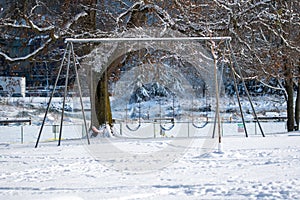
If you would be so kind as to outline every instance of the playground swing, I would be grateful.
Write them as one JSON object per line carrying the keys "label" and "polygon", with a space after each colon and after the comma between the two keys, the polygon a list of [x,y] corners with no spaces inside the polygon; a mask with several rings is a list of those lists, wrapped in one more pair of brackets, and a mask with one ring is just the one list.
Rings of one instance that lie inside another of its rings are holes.
{"label": "playground swing", "polygon": [[[206,98],[205,96],[205,114],[200,115],[201,118],[205,118],[204,119],[201,123],[195,123],[194,115],[193,114],[193,110],[192,113],[192,124],[195,128],[199,129],[203,128],[207,125],[209,120],[208,117],[208,107],[209,109],[207,98],[208,100],[207,94],[205,94]],[[194,105],[193,102],[192,105]],[[206,89],[205,90],[206,92]]]}
{"label": "playground swing", "polygon": [[168,127],[165,126],[167,125],[163,125],[162,122],[163,118],[162,117],[161,104],[161,100],[158,102],[160,102],[159,107],[160,105],[160,127],[162,131],[169,131],[174,128],[175,124],[175,98],[173,94],[172,110],[172,118],[170,120],[171,125]]}
{"label": "playground swing", "polygon": [[137,131],[141,126],[141,108],[140,103],[139,101],[138,111],[139,115],[138,113],[138,124],[135,128],[131,128],[128,123],[128,114],[127,110],[128,110],[126,107],[126,128],[130,130],[131,131]]}
{"label": "playground swing", "polygon": [[[85,131],[87,133],[87,125],[84,112],[82,99],[81,88],[78,74],[76,66],[79,62],[76,60],[73,47],[73,43],[77,43],[81,44],[88,43],[107,43],[130,42],[152,42],[156,43],[162,41],[187,41],[191,42],[196,41],[210,41],[214,43],[216,41],[225,41],[227,48],[230,52],[230,60],[233,59],[230,67],[233,73],[233,67],[237,67],[237,72],[233,74],[235,79],[240,78],[246,90],[246,94],[250,103],[253,113],[261,131],[263,137],[265,137],[262,128],[258,119],[250,96],[246,86],[239,66],[233,52],[232,47],[230,43],[231,37],[162,37],[140,37],[140,34],[138,37],[108,38],[86,38],[82,39],[72,38],[68,38],[64,41],[67,43],[66,47],[58,73],[56,79],[45,113],[35,146],[37,149],[45,123],[47,116],[55,90],[57,86],[60,75],[65,63],[67,65],[67,69],[65,84],[64,97],[66,97],[69,73],[69,67],[75,67],[76,78],[78,83],[82,114],[84,119]],[[219,106],[218,87],[216,87],[216,107],[215,126],[215,128],[217,124],[220,128],[221,123],[219,112]],[[62,109],[61,122],[58,146],[60,146],[64,116],[64,109]],[[214,64],[214,70],[216,86],[218,85],[218,81],[216,76],[217,63],[215,59]],[[221,136],[220,129],[218,127],[219,143],[221,143]],[[97,119],[92,117],[92,123],[97,121]],[[240,110],[242,113],[239,97],[238,98]],[[242,114],[243,125],[245,125],[244,119]],[[87,134],[88,144],[90,144],[89,138]],[[197,63],[200,62],[203,59],[198,59]],[[63,104],[65,104],[65,98],[63,98]],[[95,109],[95,106],[91,106],[91,109]],[[137,130],[140,126],[140,118],[139,123]],[[247,133],[245,128],[246,137],[248,137]],[[108,57],[104,56],[104,61]],[[174,117],[172,123],[174,126]],[[214,48],[211,47],[213,53]],[[180,52],[184,54],[185,56],[185,52]]]}

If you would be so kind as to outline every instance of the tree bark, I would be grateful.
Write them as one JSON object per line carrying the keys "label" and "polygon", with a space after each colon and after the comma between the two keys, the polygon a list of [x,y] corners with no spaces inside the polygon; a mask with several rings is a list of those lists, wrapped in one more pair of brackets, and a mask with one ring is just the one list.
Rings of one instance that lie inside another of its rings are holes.
{"label": "tree bark", "polygon": [[292,73],[290,68],[288,67],[286,62],[284,62],[286,73],[286,86],[285,84],[287,95],[287,128],[288,132],[293,131],[294,129],[294,107],[293,102],[293,88]]}
{"label": "tree bark", "polygon": [[300,113],[300,79],[298,79],[297,95],[295,105],[295,129],[296,131],[299,130],[299,121],[300,115],[299,117]]}
{"label": "tree bark", "polygon": [[95,99],[95,105],[96,113],[99,124],[99,125],[103,125],[107,123],[111,125],[112,125],[112,116],[110,103],[108,91],[108,84],[106,76],[106,73],[103,73],[103,74],[99,82],[98,82]]}

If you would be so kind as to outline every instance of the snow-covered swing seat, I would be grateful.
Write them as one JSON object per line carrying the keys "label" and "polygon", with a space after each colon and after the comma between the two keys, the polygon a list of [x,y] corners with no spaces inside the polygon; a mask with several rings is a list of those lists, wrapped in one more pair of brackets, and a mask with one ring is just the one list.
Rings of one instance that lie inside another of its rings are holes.
{"label": "snow-covered swing seat", "polygon": [[209,122],[208,113],[209,109],[207,101],[207,97],[206,96],[205,103],[205,114],[200,115],[200,118],[204,118],[204,120],[199,123],[199,119],[197,123],[193,114],[192,118],[192,123],[193,127],[198,128],[196,129],[201,129],[205,127],[208,123]]}
{"label": "snow-covered swing seat", "polygon": [[165,126],[167,125],[163,125],[162,122],[164,120],[162,116],[161,106],[161,102],[160,105],[160,129],[163,131],[168,131],[172,130],[175,126],[175,96],[173,93],[172,97],[173,95],[172,104],[172,118],[168,120],[170,120],[170,124],[172,124],[168,127]]}
{"label": "snow-covered swing seat", "polygon": [[137,131],[141,126],[141,106],[139,102],[138,111],[139,109],[138,114],[138,124],[135,128],[131,128],[128,123],[128,114],[127,110],[128,110],[126,107],[126,117],[125,121],[126,125],[126,128],[131,131]]}

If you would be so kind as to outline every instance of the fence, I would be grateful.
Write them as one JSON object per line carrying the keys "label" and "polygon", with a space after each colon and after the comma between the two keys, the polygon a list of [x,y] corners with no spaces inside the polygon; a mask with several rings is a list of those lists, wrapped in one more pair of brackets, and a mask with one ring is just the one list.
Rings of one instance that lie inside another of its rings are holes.
{"label": "fence", "polygon": [[[0,143],[35,143],[40,129],[40,126],[32,125],[22,125],[18,126],[1,126],[0,131]],[[71,125],[64,125],[62,131],[62,139],[76,139],[81,138],[85,135],[84,126],[83,124],[73,124]],[[41,136],[41,142],[52,141],[58,140],[59,134],[59,125],[45,125]]]}
{"label": "fence", "polygon": [[[160,127],[162,124],[160,123],[155,123],[151,122],[147,123],[142,123],[139,129],[135,131],[131,131],[125,126],[129,126],[132,128],[139,125],[133,123],[127,124],[123,122],[118,122],[114,125],[114,129],[117,133],[126,137],[143,138],[169,137],[212,137],[214,128],[214,123],[211,122],[202,128],[197,128],[190,122],[175,122],[175,126],[171,130],[167,131],[162,130]],[[245,136],[244,127],[242,122],[228,122],[221,124],[221,132],[223,136]],[[260,122],[260,123],[265,134],[270,134],[283,132],[287,132],[286,126],[286,122],[280,121],[282,122]],[[246,126],[249,136],[254,135],[261,135],[261,133],[256,122],[247,122]],[[168,125],[167,123],[162,125],[167,127]]]}
{"label": "fence", "polygon": [[[162,125],[166,127],[170,124],[167,123],[163,124],[156,122],[141,123],[140,128],[136,131],[130,131],[126,126],[134,127],[138,124],[127,124],[123,122],[117,122],[114,126],[114,131],[120,135],[125,137],[140,138],[174,137],[211,137],[213,132],[214,124],[209,122],[204,128],[195,128],[191,122],[175,122],[174,126],[171,130],[167,131],[162,130],[160,126]],[[35,142],[41,126],[29,125],[23,125],[21,126],[1,126],[0,131],[0,143],[31,143]],[[85,135],[84,124],[73,124],[71,125],[64,125],[62,132],[62,139],[76,139],[83,138]],[[244,136],[244,128],[242,123],[238,122],[233,122],[229,123],[222,123],[221,132],[223,136]],[[260,122],[265,134],[271,134],[275,133],[286,132],[286,122]],[[58,140],[59,135],[59,125],[45,125],[40,140],[42,142]],[[246,126],[249,136],[257,135],[261,134],[256,122],[247,122]]]}

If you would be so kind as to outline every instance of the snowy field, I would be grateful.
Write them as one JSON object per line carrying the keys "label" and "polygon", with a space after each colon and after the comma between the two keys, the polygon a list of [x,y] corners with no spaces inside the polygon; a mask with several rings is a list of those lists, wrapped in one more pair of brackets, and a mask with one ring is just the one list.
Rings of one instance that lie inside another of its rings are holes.
{"label": "snowy field", "polygon": [[62,141],[62,146],[57,147],[55,142],[40,143],[38,148],[33,148],[35,143],[19,144],[0,143],[1,152],[0,161],[1,165],[0,174],[0,199],[49,199],[53,200],[58,199],[152,199],[300,199],[300,133],[283,133],[285,134],[268,135],[264,138],[258,135],[247,138],[240,136],[224,136],[222,153],[218,152],[216,139],[206,138],[161,138],[151,139],[97,138],[91,139],[91,145],[87,145],[85,140],[76,140]]}
{"label": "snowy field", "polygon": [[[261,122],[266,138],[262,137],[256,123],[251,120],[252,114],[246,114],[249,138],[246,138],[244,133],[239,131],[240,121],[222,123],[222,152],[218,152],[218,140],[211,138],[213,127],[212,123],[198,130],[189,123],[176,121],[173,129],[162,134],[159,123],[143,123],[138,131],[132,132],[126,129],[126,124],[115,124],[114,131],[119,137],[105,138],[101,137],[91,138],[91,144],[87,146],[87,141],[83,138],[84,130],[81,119],[78,113],[65,117],[61,146],[57,147],[58,129],[54,129],[59,122],[59,114],[51,113],[47,118],[47,123],[43,131],[39,148],[34,148],[36,139],[39,131],[45,105],[48,101],[41,99],[13,99],[12,102],[4,102],[0,107],[1,116],[7,118],[32,118],[32,125],[8,126],[0,126],[0,199],[14,200],[25,199],[36,200],[119,199],[123,200],[144,199],[292,199],[300,199],[300,132],[286,133],[286,127],[285,122]],[[285,104],[280,102],[272,102],[269,98],[266,102],[259,101],[255,103],[260,116],[284,116]],[[237,109],[237,104],[226,104],[224,108]],[[234,119],[235,115],[230,115],[223,113],[222,117]],[[68,102],[72,107],[78,109],[78,103]],[[60,99],[55,99],[55,108],[60,106]],[[137,121],[130,124],[130,127],[136,127]],[[122,109],[127,106],[122,105],[119,112],[125,114]],[[87,100],[84,107],[89,107]],[[244,107],[250,107],[245,102]]]}

